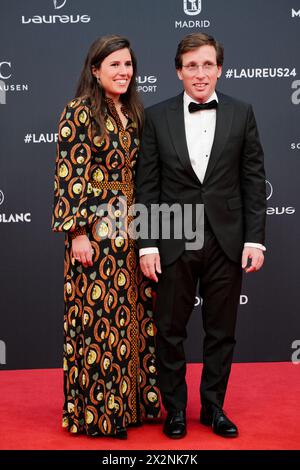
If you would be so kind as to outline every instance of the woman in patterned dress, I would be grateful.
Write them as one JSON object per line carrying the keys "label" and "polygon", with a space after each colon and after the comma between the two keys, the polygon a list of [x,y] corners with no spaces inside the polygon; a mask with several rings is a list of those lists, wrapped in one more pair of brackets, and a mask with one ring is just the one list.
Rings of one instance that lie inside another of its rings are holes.
{"label": "woman in patterned dress", "polygon": [[127,426],[141,423],[143,417],[159,417],[160,408],[155,359],[155,333],[152,314],[152,293],[150,284],[139,269],[137,251],[134,240],[128,237],[128,227],[132,219],[127,213],[134,200],[134,174],[143,119],[143,109],[136,90],[136,60],[127,39],[119,36],[107,36],[96,40],[92,45],[87,56],[80,79],[75,99],[67,105],[61,116],[56,161],[55,194],[52,227],[54,231],[65,232],[64,294],[65,304],[64,327],[65,340],[64,351],[64,391],[63,426],[73,433],[85,433],[92,436],[110,435],[122,438],[127,438]]}

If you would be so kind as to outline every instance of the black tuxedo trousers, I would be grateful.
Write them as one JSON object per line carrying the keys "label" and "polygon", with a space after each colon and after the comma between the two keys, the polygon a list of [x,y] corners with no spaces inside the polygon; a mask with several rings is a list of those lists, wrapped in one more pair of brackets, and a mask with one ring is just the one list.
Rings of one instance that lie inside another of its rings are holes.
{"label": "black tuxedo trousers", "polygon": [[184,346],[184,341],[186,337],[186,327],[194,306],[197,285],[199,280],[200,295],[203,299],[202,314],[205,337],[203,343],[203,367],[200,390],[202,404],[212,403],[218,406],[222,407],[224,401],[227,384],[230,372],[235,342],[235,329],[237,313],[241,289],[242,273],[241,264],[230,260],[223,251],[212,231],[206,224],[203,249],[184,252],[175,262],[170,265],[162,267],[162,273],[159,280],[155,313],[155,319],[157,330],[158,372],[163,404],[166,410],[184,410],[187,404],[186,365]]}

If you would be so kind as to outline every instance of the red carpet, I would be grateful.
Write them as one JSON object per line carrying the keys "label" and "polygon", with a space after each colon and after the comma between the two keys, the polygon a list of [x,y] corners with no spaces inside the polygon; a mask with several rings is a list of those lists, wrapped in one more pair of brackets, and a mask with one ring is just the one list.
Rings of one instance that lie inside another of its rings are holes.
{"label": "red carpet", "polygon": [[240,436],[235,439],[225,439],[213,434],[211,430],[199,424],[199,375],[202,365],[192,364],[188,367],[189,402],[188,411],[188,435],[182,440],[171,440],[163,435],[161,422],[146,424],[141,428],[130,428],[127,442],[111,438],[92,438],[82,435],[76,436],[70,435],[60,427],[61,418],[62,386],[62,371],[55,369],[45,370],[0,371],[1,400],[0,405],[0,450],[32,449],[49,450],[54,449],[125,450],[132,449],[193,450],[232,449],[300,449],[300,434],[299,430],[300,416],[299,398],[300,394],[300,367],[291,363],[258,363],[253,364],[234,364],[229,385],[227,399],[224,409],[232,420],[239,426]]}

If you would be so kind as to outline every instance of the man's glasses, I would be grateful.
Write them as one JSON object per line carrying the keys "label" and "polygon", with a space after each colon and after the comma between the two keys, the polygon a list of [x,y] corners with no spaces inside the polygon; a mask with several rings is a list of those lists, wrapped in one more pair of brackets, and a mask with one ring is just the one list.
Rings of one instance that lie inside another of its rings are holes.
{"label": "man's glasses", "polygon": [[200,66],[202,69],[204,73],[208,73],[212,71],[217,64],[207,63],[203,63],[205,64],[194,64],[182,65],[182,67],[186,69],[188,73],[192,73],[190,74],[197,73]]}

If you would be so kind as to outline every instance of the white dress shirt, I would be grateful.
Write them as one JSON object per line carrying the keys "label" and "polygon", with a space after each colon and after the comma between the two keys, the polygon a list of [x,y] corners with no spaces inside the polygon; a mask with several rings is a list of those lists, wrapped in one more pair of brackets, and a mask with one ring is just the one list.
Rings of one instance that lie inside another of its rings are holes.
{"label": "white dress shirt", "polygon": [[[216,109],[197,111],[190,114],[188,107],[190,102],[195,101],[184,91],[183,100],[185,131],[189,156],[190,158],[191,165],[200,182],[203,183],[210,156],[214,138],[216,123]],[[139,255],[142,256],[148,254],[160,253],[157,247],[153,247],[139,249]],[[258,248],[264,251],[267,249],[261,244],[251,242],[247,242],[243,245],[245,246]],[[218,102],[218,98],[215,91],[205,103],[215,100]],[[199,145],[199,140],[202,143]]]}
{"label": "white dress shirt", "polygon": [[[205,110],[203,111],[189,112],[188,106],[194,100],[184,91],[183,101],[184,105],[184,119],[187,144],[191,165],[199,180],[203,183],[213,143],[216,124],[216,109]],[[219,101],[215,91],[207,101],[207,103],[214,100]]]}

